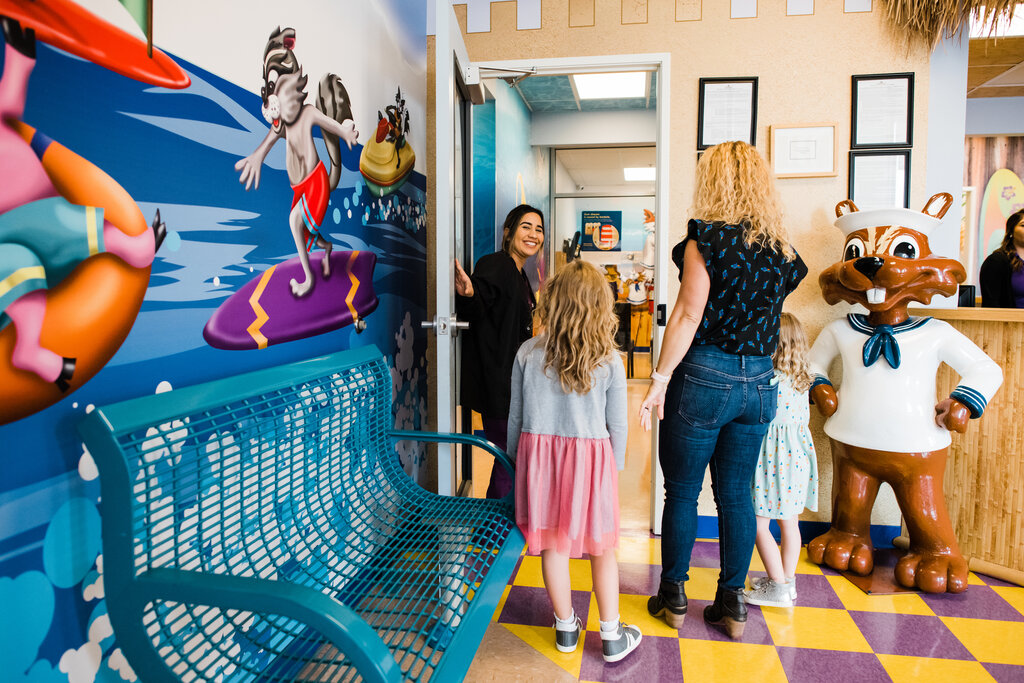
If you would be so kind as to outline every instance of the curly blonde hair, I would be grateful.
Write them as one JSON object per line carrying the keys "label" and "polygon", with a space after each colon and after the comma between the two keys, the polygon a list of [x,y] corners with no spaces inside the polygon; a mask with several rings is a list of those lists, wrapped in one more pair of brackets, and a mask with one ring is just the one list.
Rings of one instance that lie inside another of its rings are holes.
{"label": "curly blonde hair", "polygon": [[606,278],[592,265],[579,259],[562,268],[545,283],[537,310],[540,324],[544,326],[545,370],[552,369],[557,376],[564,392],[584,394],[593,387],[593,373],[613,351],[617,320],[613,311],[613,297]]}
{"label": "curly blonde hair", "polygon": [[694,201],[691,215],[705,221],[722,221],[731,225],[743,225],[745,229],[745,241],[748,247],[755,244],[783,253],[787,260],[794,260],[795,253],[790,243],[787,230],[782,222],[782,209],[768,165],[753,146],[740,140],[716,145],[704,151],[697,165]]}
{"label": "curly blonde hair", "polygon": [[808,341],[800,321],[791,314],[784,312],[780,314],[780,327],[777,347],[772,357],[774,367],[777,371],[786,375],[791,379],[794,389],[798,392],[806,391],[810,386],[813,380],[807,360],[808,350]]}

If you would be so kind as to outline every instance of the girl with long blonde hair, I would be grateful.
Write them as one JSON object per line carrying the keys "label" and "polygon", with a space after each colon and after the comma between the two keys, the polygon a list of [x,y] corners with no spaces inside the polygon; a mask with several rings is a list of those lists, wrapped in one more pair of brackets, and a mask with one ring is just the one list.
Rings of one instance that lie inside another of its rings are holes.
{"label": "girl with long blonde hair", "polygon": [[658,455],[665,477],[666,498],[662,534],[662,573],[658,593],[648,601],[648,613],[679,629],[687,612],[686,583],[697,527],[697,500],[708,465],[719,513],[721,569],[714,603],[703,610],[705,622],[722,627],[732,639],[741,637],[747,617],[743,589],[756,534],[750,487],[761,443],[776,410],[776,388],[773,382],[772,355],[776,348],[782,302],[808,271],[789,241],[769,166],[753,147],[743,142],[726,142],[705,151],[697,167],[693,214],[681,243],[672,251],[682,281],[677,299],[667,324],[659,358],[640,412],[641,425],[649,429],[654,412],[662,421]]}
{"label": "girl with long blonde hair", "polygon": [[537,311],[544,332],[520,346],[513,365],[507,451],[516,458],[516,520],[527,541],[529,554],[540,554],[545,587],[553,605],[556,648],[564,653],[575,651],[583,628],[571,604],[569,558],[589,554],[600,621],[600,632],[605,662],[619,661],[640,645],[640,629],[619,621],[617,549],[619,532],[618,473],[624,466],[627,434],[625,373],[623,363],[614,346],[615,322],[612,293],[603,275],[593,265],[577,260],[563,267],[545,283]]}
{"label": "girl with long blonde hair", "polygon": [[[763,441],[753,480],[752,491],[756,521],[756,546],[768,576],[752,579],[752,590],[745,592],[745,598],[748,603],[766,606],[791,607],[796,599],[795,572],[802,544],[797,517],[804,509],[817,510],[817,476],[816,453],[809,426],[808,391],[813,379],[808,366],[808,341],[799,320],[789,313],[781,313],[779,339],[773,358],[778,390],[778,410]],[[781,531],[781,554],[769,527],[772,519],[777,520]]]}

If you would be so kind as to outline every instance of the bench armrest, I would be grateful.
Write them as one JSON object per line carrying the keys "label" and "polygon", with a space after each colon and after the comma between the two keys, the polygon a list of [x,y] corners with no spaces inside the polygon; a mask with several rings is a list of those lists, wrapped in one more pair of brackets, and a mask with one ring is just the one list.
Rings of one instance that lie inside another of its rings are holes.
{"label": "bench armrest", "polygon": [[410,430],[389,430],[388,434],[392,439],[440,443],[459,443],[477,447],[491,454],[508,472],[515,481],[515,464],[508,454],[492,442],[479,436],[459,433],[444,433]]}
{"label": "bench armrest", "polygon": [[[153,569],[137,577],[134,582],[133,590],[142,605],[155,598],[187,604],[198,604],[225,609],[234,609],[282,616],[293,619],[315,629],[341,651],[355,666],[363,680],[384,683],[400,682],[403,677],[392,654],[374,630],[351,609],[328,596],[309,587],[284,582],[217,574],[209,574],[173,569]],[[148,651],[156,656],[151,646]]]}

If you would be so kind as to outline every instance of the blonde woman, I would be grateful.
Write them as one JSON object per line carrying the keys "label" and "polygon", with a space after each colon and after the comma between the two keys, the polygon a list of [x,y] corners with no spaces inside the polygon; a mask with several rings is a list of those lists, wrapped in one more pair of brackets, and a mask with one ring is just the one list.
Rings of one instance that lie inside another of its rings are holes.
{"label": "blonde woman", "polygon": [[[802,544],[798,521],[799,515],[804,509],[817,510],[817,470],[816,453],[809,427],[809,408],[808,391],[813,379],[809,369],[807,339],[799,320],[789,313],[781,313],[778,346],[773,356],[778,389],[778,409],[762,444],[753,480],[752,491],[757,525],[756,548],[768,575],[752,580],[752,590],[745,592],[746,601],[751,604],[780,607],[792,607],[796,598],[795,572]],[[778,520],[781,533],[781,554],[769,527],[772,519]]]}
{"label": "blonde woman", "polygon": [[556,648],[562,652],[575,652],[583,627],[571,603],[569,558],[589,554],[599,617],[604,661],[616,662],[637,648],[642,636],[637,627],[619,622],[618,571],[615,553],[619,538],[618,471],[623,468],[627,435],[625,374],[622,360],[615,350],[614,337],[617,325],[611,292],[603,275],[593,266],[577,259],[563,268],[544,285],[538,311],[543,333],[521,345],[512,369],[507,451],[516,458],[516,519],[527,541],[529,554],[540,554],[544,582],[554,610]]}
{"label": "blonde woman", "polygon": [[668,321],[660,355],[639,414],[642,426],[649,430],[653,412],[661,421],[659,458],[665,477],[666,498],[662,534],[662,574],[658,592],[648,603],[648,611],[675,628],[681,627],[687,610],[685,588],[697,526],[697,502],[705,470],[709,468],[718,511],[721,570],[714,602],[704,610],[705,623],[723,627],[731,638],[740,638],[748,615],[742,592],[755,541],[755,520],[750,489],[761,443],[777,409],[771,355],[775,352],[782,302],[808,272],[789,241],[769,169],[754,147],[742,142],[727,142],[706,150],[697,166],[693,214],[682,242],[673,251],[673,259],[682,271],[678,298]]}

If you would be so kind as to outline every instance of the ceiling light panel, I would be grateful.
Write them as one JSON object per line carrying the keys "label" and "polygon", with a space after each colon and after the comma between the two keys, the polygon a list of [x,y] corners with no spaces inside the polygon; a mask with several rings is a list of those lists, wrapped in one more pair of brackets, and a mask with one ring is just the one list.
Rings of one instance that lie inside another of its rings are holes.
{"label": "ceiling light panel", "polygon": [[647,72],[624,72],[615,73],[576,74],[572,76],[578,94],[581,100],[593,99],[637,98],[646,96]]}

